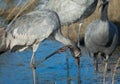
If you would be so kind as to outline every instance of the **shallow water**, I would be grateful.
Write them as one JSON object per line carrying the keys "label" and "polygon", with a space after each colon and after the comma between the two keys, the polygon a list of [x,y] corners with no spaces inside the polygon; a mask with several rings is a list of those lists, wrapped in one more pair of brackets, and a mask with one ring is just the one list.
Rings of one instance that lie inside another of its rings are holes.
{"label": "shallow water", "polygon": [[[0,84],[33,84],[32,73],[32,71],[29,65],[32,52],[31,50],[26,50],[28,51],[12,53],[8,52],[1,55],[0,56]],[[37,76],[37,83],[40,84],[68,84],[67,79],[68,78],[67,74],[68,68],[67,70],[66,56],[66,52],[62,52],[64,53],[57,54],[50,58],[44,62],[38,65],[36,70]],[[85,53],[85,55],[84,53],[80,59],[80,76],[81,84],[102,84],[102,73],[100,72],[96,74],[94,71],[93,61],[94,60],[90,57]],[[48,40],[44,42],[40,45],[40,46],[36,54],[36,63],[43,59],[50,54],[59,48],[63,46],[63,45],[57,42],[53,41],[48,41]],[[75,63],[75,61],[69,51],[68,56],[69,54],[69,60],[68,58],[69,64],[69,76],[70,84],[77,84],[77,67]],[[120,77],[116,77],[118,78],[115,84],[119,84]],[[111,84],[111,83],[109,80],[109,83],[107,84]],[[108,79],[110,80],[112,79]]]}

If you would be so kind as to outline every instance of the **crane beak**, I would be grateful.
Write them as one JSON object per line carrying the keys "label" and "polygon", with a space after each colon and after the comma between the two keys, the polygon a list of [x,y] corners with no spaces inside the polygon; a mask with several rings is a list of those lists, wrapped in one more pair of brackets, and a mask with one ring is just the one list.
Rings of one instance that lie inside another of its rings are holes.
{"label": "crane beak", "polygon": [[79,67],[80,61],[79,57],[76,57],[75,59],[77,67],[78,65]]}
{"label": "crane beak", "polygon": [[71,53],[74,53],[72,54],[75,59],[77,67],[78,65],[79,67],[80,62],[80,58],[79,60],[81,53],[81,51],[79,50],[75,50]]}

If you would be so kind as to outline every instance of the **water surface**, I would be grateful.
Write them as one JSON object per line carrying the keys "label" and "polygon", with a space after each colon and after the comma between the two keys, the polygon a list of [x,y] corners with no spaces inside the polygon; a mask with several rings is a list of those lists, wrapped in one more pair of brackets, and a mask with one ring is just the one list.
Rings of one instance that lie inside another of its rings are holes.
{"label": "water surface", "polygon": [[[30,61],[32,52],[31,50],[27,50],[23,52],[10,53],[12,52],[7,52],[1,55],[0,56],[0,84],[33,84],[32,73],[32,71],[30,67]],[[68,84],[67,81],[67,74],[68,68],[67,70],[66,56],[66,52],[62,52],[64,53],[57,54],[47,60],[41,64],[38,65],[36,70],[37,76],[37,83],[40,84]],[[102,84],[102,72],[100,72],[96,74],[94,71],[93,61],[92,57],[89,57],[85,52],[80,59],[80,73],[81,79],[80,77],[81,83],[82,84]],[[47,40],[48,41],[43,42],[39,47],[38,51],[37,51],[35,59],[36,59],[36,63],[43,59],[50,54],[59,48],[63,46],[63,45],[55,41],[51,41]],[[75,62],[75,61],[71,55],[69,51],[68,50],[69,60],[69,74],[70,84],[77,84],[77,68]],[[119,84],[120,77],[118,77],[118,79],[116,83],[114,84]],[[110,78],[109,80],[111,80]],[[110,84],[109,82],[108,84]]]}

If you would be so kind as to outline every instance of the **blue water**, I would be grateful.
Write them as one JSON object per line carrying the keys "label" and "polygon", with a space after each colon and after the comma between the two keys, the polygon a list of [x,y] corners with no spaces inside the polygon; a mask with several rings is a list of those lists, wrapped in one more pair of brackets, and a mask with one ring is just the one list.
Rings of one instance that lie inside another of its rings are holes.
{"label": "blue water", "polygon": [[[29,50],[22,52],[18,52],[14,53],[8,52],[1,55],[0,56],[0,84],[33,84],[32,73],[32,69],[31,71],[30,65],[29,65],[32,52],[31,50]],[[57,54],[47,60],[41,64],[38,65],[36,70],[37,76],[37,80],[38,84],[41,82],[44,84],[49,84],[49,82],[59,84],[67,84],[67,76],[66,59],[66,52],[62,52],[64,53]],[[81,57],[81,76],[82,84],[93,84],[94,82],[94,69],[93,65],[92,58],[91,58],[86,55]],[[53,52],[57,49],[63,46],[63,45],[57,42],[53,41],[48,41],[43,42],[40,46],[36,54],[36,63],[43,59],[47,56]],[[69,60],[69,75],[71,80],[71,84],[77,84],[77,68],[75,62],[75,61],[71,55],[69,51],[68,50]]]}

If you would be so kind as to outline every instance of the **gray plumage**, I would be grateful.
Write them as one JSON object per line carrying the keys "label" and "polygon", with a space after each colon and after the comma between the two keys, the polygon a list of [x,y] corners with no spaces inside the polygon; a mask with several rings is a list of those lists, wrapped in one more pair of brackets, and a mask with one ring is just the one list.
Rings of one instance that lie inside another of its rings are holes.
{"label": "gray plumage", "polygon": [[110,55],[111,57],[111,55],[115,49],[117,45],[118,41],[118,31],[116,25],[115,25],[111,22],[108,20],[108,15],[107,13],[109,12],[107,12],[109,0],[102,0],[101,15],[100,19],[94,21],[90,23],[87,27],[85,34],[85,45],[87,48],[90,54],[94,56],[96,67],[96,71],[98,67],[98,62],[97,58],[99,54],[100,55],[105,59],[105,63],[104,78],[103,82],[105,83],[106,78],[107,64],[107,62]]}
{"label": "gray plumage", "polygon": [[20,17],[8,27],[6,31],[7,33],[7,46],[10,46],[10,50],[11,49],[17,45],[23,45],[27,46],[31,45],[31,48],[33,43],[34,45],[34,42],[40,42],[47,38],[47,37],[60,27],[60,23],[58,18],[56,14],[56,13],[49,11],[35,11],[33,12],[32,12],[23,16]]}
{"label": "gray plumage", "polygon": [[[91,15],[95,10],[98,2],[98,0],[40,0],[40,2],[36,8],[34,9],[36,10],[47,9],[55,11],[58,15],[60,19],[61,23],[61,25],[66,25],[68,26],[72,23],[77,22],[81,23],[79,24],[79,28],[77,34],[78,34],[77,37],[78,35],[77,40],[77,44],[75,44],[80,50],[81,45],[80,47],[80,29],[82,25],[84,19]],[[78,58],[79,60],[79,57]]]}
{"label": "gray plumage", "polygon": [[44,41],[45,39],[50,37],[51,36],[53,37],[58,41],[62,43],[66,46],[72,45],[70,47],[70,49],[74,54],[75,57],[79,56],[79,51],[71,41],[63,36],[61,33],[61,26],[58,15],[54,12],[49,10],[42,10],[40,11],[34,11],[25,15],[21,16],[17,19],[10,25],[9,24],[9,28],[6,29],[6,41],[5,39],[6,44],[6,48],[10,49],[12,51],[22,51],[28,48],[32,48],[33,54],[32,52],[31,62],[30,64],[33,71],[34,80],[34,84],[36,84],[36,83],[35,79],[36,81],[35,68],[36,68],[34,60],[35,52],[36,52],[38,47],[40,43]]}
{"label": "gray plumage", "polygon": [[[26,46],[26,48],[30,47],[34,47],[31,45],[34,45],[35,42],[39,42],[37,43],[44,41],[45,39],[50,37],[51,36],[57,40],[65,45],[70,45],[75,46],[70,40],[64,37],[61,33],[61,28],[60,30],[61,26],[60,23],[59,18],[56,13],[50,10],[42,10],[40,11],[34,11],[25,15],[24,15],[20,17],[9,26],[10,27],[6,29],[6,47],[8,47],[12,50],[15,46]],[[16,49],[18,49],[17,47]]]}
{"label": "gray plumage", "polygon": [[40,0],[40,2],[38,6],[37,6],[35,10],[47,9],[55,11],[58,15],[60,19],[62,25],[69,24],[71,24],[72,23],[80,20],[81,21],[92,14],[94,11],[97,5],[98,0],[58,0],[60,1],[56,0]]}
{"label": "gray plumage", "polygon": [[90,52],[95,53],[101,52],[106,54],[111,55],[113,51],[116,47],[118,38],[118,34],[117,27],[111,22],[99,20],[97,20],[93,22],[88,25],[87,28],[85,35],[85,44],[87,48]]}

